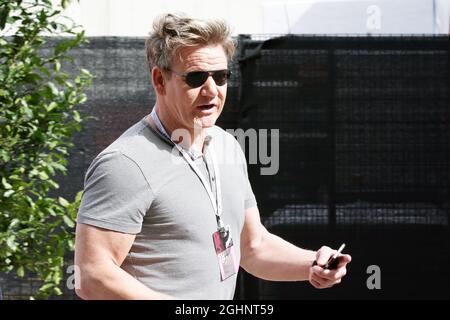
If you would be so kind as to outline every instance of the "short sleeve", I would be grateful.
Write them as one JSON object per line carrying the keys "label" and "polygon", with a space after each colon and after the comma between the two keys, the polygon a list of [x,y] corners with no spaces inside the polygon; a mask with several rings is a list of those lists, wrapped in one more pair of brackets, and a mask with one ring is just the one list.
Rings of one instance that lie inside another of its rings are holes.
{"label": "short sleeve", "polygon": [[77,218],[77,222],[125,233],[136,234],[141,231],[143,219],[151,204],[154,198],[152,191],[148,183],[138,165],[130,158],[118,151],[114,151],[108,153],[102,154],[95,159],[90,166],[86,174],[85,181],[85,186]]}
{"label": "short sleeve", "polygon": [[245,209],[247,209],[258,206],[257,205],[256,198],[253,192],[250,181],[249,180],[247,168],[247,163],[244,152],[243,151],[238,142],[235,139],[235,143],[237,150],[238,148],[237,153],[240,155],[241,159],[240,163],[244,174],[246,183],[245,190]]}

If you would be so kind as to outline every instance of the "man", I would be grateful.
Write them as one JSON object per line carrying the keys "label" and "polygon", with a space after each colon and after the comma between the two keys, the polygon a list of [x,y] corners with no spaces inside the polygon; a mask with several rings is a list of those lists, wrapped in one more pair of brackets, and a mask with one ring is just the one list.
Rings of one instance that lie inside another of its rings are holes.
{"label": "man", "polygon": [[257,206],[247,175],[245,158],[239,145],[233,137],[214,125],[224,106],[229,75],[228,60],[233,56],[234,46],[227,24],[221,21],[204,21],[168,14],[157,19],[154,24],[154,31],[146,43],[153,87],[156,93],[156,103],[152,113],[133,126],[94,159],[86,174],[85,189],[78,216],[75,262],[80,271],[80,283],[76,294],[86,299],[233,299],[239,265],[251,274],[264,279],[282,281],[308,280],[315,288],[326,288],[340,282],[351,259],[349,255],[341,255],[337,269],[330,270],[323,267],[335,251],[325,246],[316,252],[299,248],[268,232],[261,223]]}

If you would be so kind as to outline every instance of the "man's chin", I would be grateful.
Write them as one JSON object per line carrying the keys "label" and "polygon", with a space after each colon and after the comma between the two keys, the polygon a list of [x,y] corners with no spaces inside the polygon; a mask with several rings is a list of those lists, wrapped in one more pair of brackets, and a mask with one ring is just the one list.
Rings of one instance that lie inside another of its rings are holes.
{"label": "man's chin", "polygon": [[213,127],[215,124],[218,118],[218,116],[214,115],[209,115],[211,116],[201,117],[197,118],[195,122],[197,127],[197,125],[203,129]]}

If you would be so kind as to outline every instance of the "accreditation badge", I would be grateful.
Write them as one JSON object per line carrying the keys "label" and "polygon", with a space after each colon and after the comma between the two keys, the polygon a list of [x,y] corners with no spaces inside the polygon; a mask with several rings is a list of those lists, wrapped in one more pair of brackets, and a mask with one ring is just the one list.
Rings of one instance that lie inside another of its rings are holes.
{"label": "accreditation badge", "polygon": [[224,230],[213,232],[213,240],[216,253],[218,260],[221,277],[221,281],[225,280],[231,276],[237,273],[238,269],[238,264],[237,262],[232,239],[229,225],[222,229]]}

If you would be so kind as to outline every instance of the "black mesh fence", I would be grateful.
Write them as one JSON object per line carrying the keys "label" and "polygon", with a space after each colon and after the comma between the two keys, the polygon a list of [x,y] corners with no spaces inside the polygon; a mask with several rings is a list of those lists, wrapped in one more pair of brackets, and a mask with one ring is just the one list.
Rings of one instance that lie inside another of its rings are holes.
{"label": "black mesh fence", "polygon": [[[249,172],[266,228],[300,245],[317,248],[326,242],[338,247],[341,242],[347,242],[347,250],[354,256],[349,275],[341,287],[318,293],[306,284],[290,284],[248,280],[246,297],[261,298],[405,298],[448,297],[449,277],[444,275],[438,286],[428,279],[430,274],[443,274],[449,261],[450,139],[450,75],[448,37],[437,38],[409,37],[318,37],[284,36],[269,39],[241,38],[241,75],[242,87],[235,125],[246,130],[279,128],[279,172],[270,176],[261,175],[261,165],[250,165]],[[367,286],[368,268],[372,265],[379,265],[385,286],[380,290],[369,290]]]}
{"label": "black mesh fence", "polygon": [[[278,172],[273,175],[262,175],[261,170],[265,165],[249,163],[249,174],[264,223],[269,230],[300,246],[315,249],[324,244],[336,247],[342,242],[347,242],[346,250],[353,256],[348,275],[340,286],[325,290],[315,290],[306,283],[276,283],[257,280],[241,271],[236,298],[314,299],[335,298],[448,298],[449,279],[446,266],[450,263],[450,238],[448,224],[450,209],[450,67],[448,37],[322,37],[284,36],[271,38],[240,36],[238,40],[238,57],[230,64],[233,74],[229,84],[226,106],[219,122],[220,126],[231,129],[257,130],[259,141],[266,138],[268,151],[277,142],[279,154],[270,155],[274,162],[278,156]],[[150,112],[155,100],[145,60],[144,40],[139,38],[91,38],[90,43],[74,51],[75,62],[68,70],[84,66],[95,75],[93,87],[88,91],[88,104],[80,108],[82,114],[97,117],[85,124],[82,132],[78,134],[71,155],[69,176],[60,178],[60,195],[70,198],[83,187],[83,178],[89,164],[96,155],[131,125]],[[36,285],[36,280],[0,275],[0,281],[4,299],[26,298]],[[381,290],[367,288],[368,267],[376,265],[381,269]],[[266,130],[279,129],[279,142],[260,133]],[[61,298],[74,299],[73,290],[66,288]],[[253,149],[246,147],[248,158]],[[437,273],[440,280],[432,280]]]}

